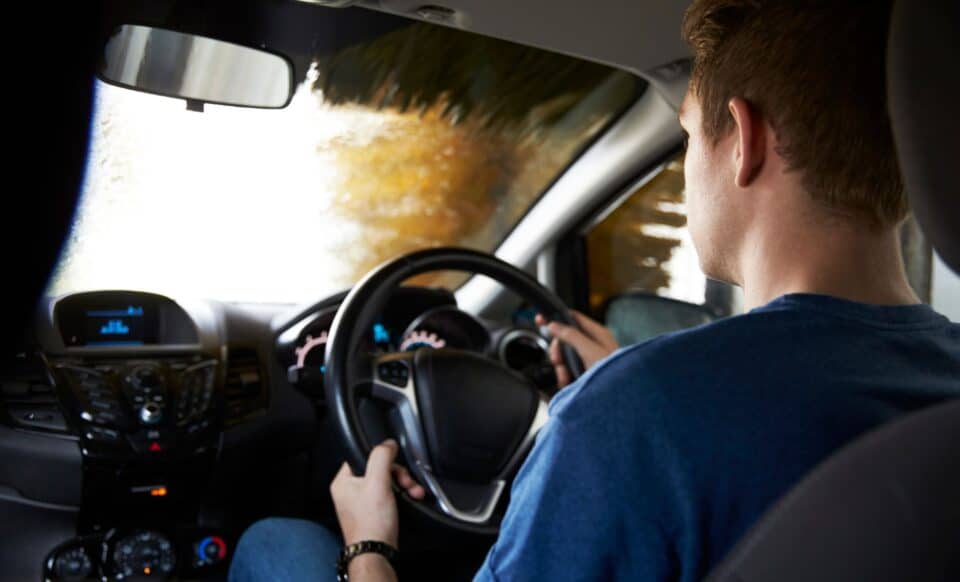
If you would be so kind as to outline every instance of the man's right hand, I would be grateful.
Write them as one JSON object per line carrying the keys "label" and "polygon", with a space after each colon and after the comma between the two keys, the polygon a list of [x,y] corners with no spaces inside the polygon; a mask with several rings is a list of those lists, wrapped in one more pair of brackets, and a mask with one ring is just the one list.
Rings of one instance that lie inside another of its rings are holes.
{"label": "man's right hand", "polygon": [[572,377],[563,360],[561,348],[561,342],[569,345],[577,352],[584,364],[585,369],[589,369],[620,347],[610,330],[598,322],[577,311],[571,311],[581,329],[553,321],[549,321],[542,315],[537,314],[536,321],[537,325],[546,327],[553,338],[550,345],[549,355],[557,376],[558,386],[562,388],[570,384]]}

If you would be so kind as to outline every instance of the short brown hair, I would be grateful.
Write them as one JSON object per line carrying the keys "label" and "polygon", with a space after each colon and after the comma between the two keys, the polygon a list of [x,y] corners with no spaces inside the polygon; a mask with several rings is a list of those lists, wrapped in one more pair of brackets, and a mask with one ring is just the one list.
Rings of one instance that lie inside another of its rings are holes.
{"label": "short brown hair", "polygon": [[779,153],[793,170],[802,171],[802,183],[812,197],[834,211],[867,219],[876,226],[898,223],[908,211],[886,106],[885,51],[891,4],[890,0],[695,0],[685,13],[682,34],[694,53],[691,87],[700,101],[704,136],[714,144],[734,126],[727,104],[732,97],[743,97],[770,123],[778,137]]}

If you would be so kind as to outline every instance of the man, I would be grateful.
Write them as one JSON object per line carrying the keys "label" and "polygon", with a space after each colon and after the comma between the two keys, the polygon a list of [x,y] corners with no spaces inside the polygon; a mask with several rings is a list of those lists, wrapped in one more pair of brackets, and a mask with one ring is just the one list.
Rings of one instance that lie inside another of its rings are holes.
{"label": "man", "polygon": [[[553,399],[550,419],[516,479],[500,534],[476,580],[697,580],[702,578],[770,504],[827,455],[858,435],[904,412],[960,395],[960,328],[920,303],[905,280],[897,230],[907,211],[885,106],[883,59],[889,3],[869,1],[696,0],[686,14],[682,33],[695,54],[691,83],[679,117],[688,138],[685,172],[690,230],[705,274],[743,287],[747,314],[621,349]],[[398,527],[390,474],[416,498],[424,492],[405,472],[391,469],[397,445],[387,442],[372,451],[365,477],[354,477],[345,464],[331,487],[345,543],[376,540],[396,546]],[[238,580],[258,566],[261,573],[280,573],[285,557],[262,551],[263,525],[252,528],[241,542],[232,573]],[[601,327],[585,320],[585,333],[551,323],[554,336],[575,346],[588,361],[602,357],[612,347]],[[349,562],[350,580],[393,580],[396,575],[383,555],[364,552]],[[313,549],[332,572],[330,534],[304,535],[293,546]]]}

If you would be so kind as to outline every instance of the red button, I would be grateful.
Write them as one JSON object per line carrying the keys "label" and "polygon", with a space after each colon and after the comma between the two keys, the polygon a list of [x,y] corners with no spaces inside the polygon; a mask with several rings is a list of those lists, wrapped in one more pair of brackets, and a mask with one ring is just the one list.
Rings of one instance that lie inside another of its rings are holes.
{"label": "red button", "polygon": [[152,452],[160,452],[162,451],[162,447],[159,443],[154,441],[150,443],[149,447],[149,451]]}

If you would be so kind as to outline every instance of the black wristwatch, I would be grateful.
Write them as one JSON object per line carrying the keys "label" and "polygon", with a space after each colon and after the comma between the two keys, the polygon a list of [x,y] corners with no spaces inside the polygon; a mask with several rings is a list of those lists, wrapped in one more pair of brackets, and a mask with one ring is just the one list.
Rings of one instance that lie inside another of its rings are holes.
{"label": "black wristwatch", "polygon": [[376,553],[384,556],[396,571],[396,563],[399,553],[397,549],[384,542],[370,540],[366,540],[346,546],[342,549],[337,560],[337,570],[338,582],[348,582],[348,565],[353,558],[364,553]]}

